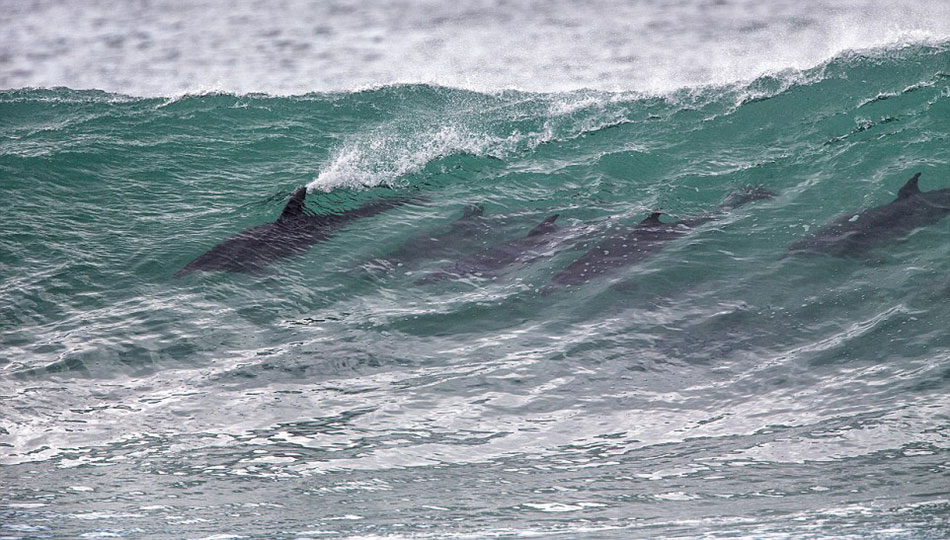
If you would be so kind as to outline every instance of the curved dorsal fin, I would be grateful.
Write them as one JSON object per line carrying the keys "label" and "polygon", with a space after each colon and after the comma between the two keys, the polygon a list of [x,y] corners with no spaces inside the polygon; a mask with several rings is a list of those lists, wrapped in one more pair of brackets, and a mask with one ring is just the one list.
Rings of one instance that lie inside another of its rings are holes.
{"label": "curved dorsal fin", "polygon": [[482,205],[478,204],[473,204],[465,207],[463,210],[462,220],[463,219],[475,217],[480,217],[484,214],[484,209]]}
{"label": "curved dorsal fin", "polygon": [[663,214],[660,212],[653,212],[652,214],[640,222],[641,225],[651,225],[662,224],[659,218]]}
{"label": "curved dorsal fin", "polygon": [[280,215],[279,220],[291,219],[307,215],[305,204],[307,189],[305,185],[296,189],[292,194],[289,201]]}
{"label": "curved dorsal fin", "polygon": [[917,194],[921,193],[918,185],[918,181],[921,173],[918,172],[899,190],[897,200],[901,200]]}
{"label": "curved dorsal fin", "polygon": [[537,235],[542,234],[551,230],[554,228],[554,223],[559,216],[559,214],[555,214],[547,218],[529,232],[527,236],[529,237]]}

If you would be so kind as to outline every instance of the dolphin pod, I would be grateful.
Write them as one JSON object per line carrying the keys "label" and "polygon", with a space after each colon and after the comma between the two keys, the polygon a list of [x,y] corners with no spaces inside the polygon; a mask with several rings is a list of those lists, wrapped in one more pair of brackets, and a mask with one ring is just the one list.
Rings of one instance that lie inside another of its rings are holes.
{"label": "dolphin pod", "polygon": [[[306,187],[295,189],[280,216],[273,222],[251,227],[218,244],[174,274],[178,278],[197,271],[261,272],[271,262],[301,254],[317,243],[326,240],[337,230],[355,219],[372,216],[409,202],[410,198],[375,201],[355,209],[335,214],[319,215],[306,208]],[[899,191],[896,199],[887,204],[841,215],[813,234],[789,246],[787,255],[822,254],[845,257],[860,256],[884,242],[902,237],[920,227],[934,224],[950,214],[950,188],[923,192],[918,185],[921,174],[917,172]],[[748,188],[732,192],[712,213],[664,223],[661,212],[654,212],[634,226],[608,236],[552,277],[552,287],[576,286],[645,260],[661,250],[671,241],[688,234],[702,224],[718,219],[728,211],[753,201],[775,197],[774,193],[761,188]],[[549,254],[551,248],[562,244],[570,230],[556,227],[556,214],[545,219],[525,236],[493,246],[444,266],[415,282],[421,284],[468,276],[495,275],[517,264],[524,264]],[[481,221],[483,211],[480,206],[470,206],[442,238],[430,238],[430,245],[423,250],[413,249],[404,254],[432,255],[432,250],[447,249],[446,254],[451,253],[457,240],[486,236],[487,223]]]}
{"label": "dolphin pod", "polygon": [[173,277],[179,278],[197,271],[225,271],[249,273],[258,273],[273,261],[301,254],[317,243],[326,240],[337,230],[355,219],[372,216],[408,202],[408,198],[378,201],[342,213],[319,215],[306,208],[305,203],[307,187],[300,187],[293,192],[289,201],[276,221],[251,227],[220,243],[179,270]]}
{"label": "dolphin pod", "polygon": [[920,227],[934,224],[950,213],[950,189],[942,189],[925,192],[920,191],[918,184],[921,173],[916,173],[899,191],[896,199],[887,204],[841,215],[813,234],[792,244],[789,248],[789,254],[826,254],[843,257],[857,257],[886,241],[902,237]]}

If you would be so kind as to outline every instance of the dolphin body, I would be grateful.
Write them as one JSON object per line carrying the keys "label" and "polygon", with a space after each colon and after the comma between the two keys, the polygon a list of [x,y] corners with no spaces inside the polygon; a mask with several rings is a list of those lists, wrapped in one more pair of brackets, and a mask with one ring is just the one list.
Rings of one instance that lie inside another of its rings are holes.
{"label": "dolphin body", "polygon": [[408,199],[398,199],[370,203],[359,208],[334,214],[318,215],[305,207],[307,187],[300,187],[293,192],[289,201],[276,221],[251,227],[220,243],[179,270],[173,277],[179,278],[197,271],[226,271],[248,273],[259,273],[272,262],[304,253],[313,245],[327,239],[338,229],[356,219],[374,215],[405,203]]}
{"label": "dolphin body", "polygon": [[557,232],[561,230],[554,223],[560,214],[556,214],[547,218],[529,232],[526,236],[497,245],[443,267],[439,270],[421,279],[416,283],[421,284],[433,283],[444,280],[474,275],[478,276],[495,274],[516,263],[527,262],[542,256],[538,251],[557,240]]}
{"label": "dolphin body", "polygon": [[389,268],[400,266],[413,267],[423,260],[456,258],[461,257],[467,247],[485,240],[492,233],[487,221],[483,218],[484,210],[481,205],[476,204],[464,207],[460,217],[449,225],[446,230],[436,233],[429,231],[423,234],[414,235],[400,247],[379,261]]}
{"label": "dolphin body", "polygon": [[794,243],[789,248],[789,254],[827,254],[842,257],[859,257],[883,242],[904,236],[917,228],[936,223],[950,213],[950,188],[923,192],[919,188],[918,183],[921,173],[917,173],[900,189],[895,200],[887,204],[841,215],[812,235]]}
{"label": "dolphin body", "polygon": [[[558,273],[551,279],[554,286],[568,287],[583,284],[593,279],[619,269],[645,260],[664,248],[670,241],[688,234],[698,226],[718,218],[718,214],[712,214],[670,222],[661,222],[661,212],[655,212],[632,228],[606,238]],[[726,200],[716,208],[721,211],[731,210],[752,201],[774,197],[773,192],[760,188],[749,188],[730,193]]]}

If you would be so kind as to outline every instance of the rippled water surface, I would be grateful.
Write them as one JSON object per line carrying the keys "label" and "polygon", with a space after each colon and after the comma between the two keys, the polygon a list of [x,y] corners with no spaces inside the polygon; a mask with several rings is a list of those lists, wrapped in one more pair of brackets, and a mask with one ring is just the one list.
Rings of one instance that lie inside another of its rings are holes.
{"label": "rippled water surface", "polygon": [[[0,536],[7,538],[629,538],[633,537],[944,538],[950,534],[950,338],[949,218],[881,242],[858,257],[789,254],[788,247],[840,216],[891,202],[915,172],[924,191],[950,188],[950,45],[938,22],[913,28],[885,25],[903,40],[817,58],[829,42],[785,64],[729,64],[750,77],[722,80],[705,71],[680,80],[659,68],[637,78],[638,59],[601,58],[572,73],[575,56],[522,56],[495,63],[468,54],[446,29],[465,27],[465,15],[410,5],[398,21],[392,4],[376,6],[362,42],[355,25],[358,7],[327,15],[327,39],[353,39],[353,47],[394,39],[398,27],[411,39],[441,39],[465,61],[406,44],[405,58],[425,51],[443,59],[429,85],[410,71],[402,85],[367,51],[325,77],[286,82],[310,68],[279,69],[249,88],[257,55],[217,92],[177,94],[201,84],[201,54],[226,58],[250,39],[158,63],[132,80],[134,33],[124,34],[99,76],[62,75],[100,49],[79,53],[69,40],[106,41],[123,18],[143,14],[143,61],[178,34],[153,34],[155,24],[191,33],[189,10],[135,3],[128,13],[81,12],[70,2],[16,6],[1,19],[9,51],[0,55],[0,189]],[[318,214],[344,213],[381,199],[400,203],[384,212],[351,222],[308,250],[252,273],[200,272],[173,278],[186,264],[246,227],[275,221],[295,187],[309,186],[308,208]],[[629,230],[655,210],[665,222],[709,216],[639,261],[566,287],[558,276],[581,256]],[[704,7],[734,25],[750,17],[748,49],[786,22],[795,36],[825,36],[831,27],[787,6],[751,14],[728,2]],[[525,23],[529,35],[561,24],[580,35],[594,35],[587,11],[557,7],[544,16],[494,4],[472,7],[471,22],[500,16],[491,33]],[[677,16],[700,44],[700,3],[681,11],[649,2],[640,6],[651,22]],[[276,15],[256,28],[275,46],[298,28]],[[73,17],[80,32],[66,38],[36,22],[50,13]],[[735,207],[729,202],[750,185],[776,194]],[[21,50],[46,51],[58,38],[69,51],[24,61]],[[538,240],[528,232],[556,213],[556,230]],[[624,65],[631,83],[590,73]],[[304,26],[340,5],[328,4],[297,18]],[[221,18],[226,21],[255,12],[250,2]],[[506,75],[520,64],[538,85]],[[618,40],[613,49],[585,41],[608,56],[630,45]],[[485,75],[480,84],[460,84],[471,70]],[[835,11],[842,25],[864,12]],[[301,59],[325,49],[313,41]]]}

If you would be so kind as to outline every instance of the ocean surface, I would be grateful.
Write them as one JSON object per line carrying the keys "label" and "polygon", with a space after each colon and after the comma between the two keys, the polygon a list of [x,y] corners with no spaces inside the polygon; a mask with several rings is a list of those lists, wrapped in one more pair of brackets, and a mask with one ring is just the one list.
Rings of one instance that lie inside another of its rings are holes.
{"label": "ocean surface", "polygon": [[[761,2],[511,3],[498,0],[449,5],[420,2],[0,2],[0,539],[17,538],[415,538],[948,538],[950,530],[950,218],[891,239],[856,257],[790,254],[788,248],[837,217],[890,202],[916,172],[923,191],[950,188],[950,8],[945,2]],[[303,253],[253,273],[201,272],[174,277],[190,261],[247,227],[275,221],[294,189],[306,184],[313,213],[342,213],[379,200],[399,201],[390,210],[352,222]],[[665,220],[713,217],[640,261],[568,287],[558,282],[559,271],[658,210]],[[557,213],[557,235],[504,264],[445,275],[525,242],[530,230]],[[750,186],[776,194],[735,208],[721,204]]]}

